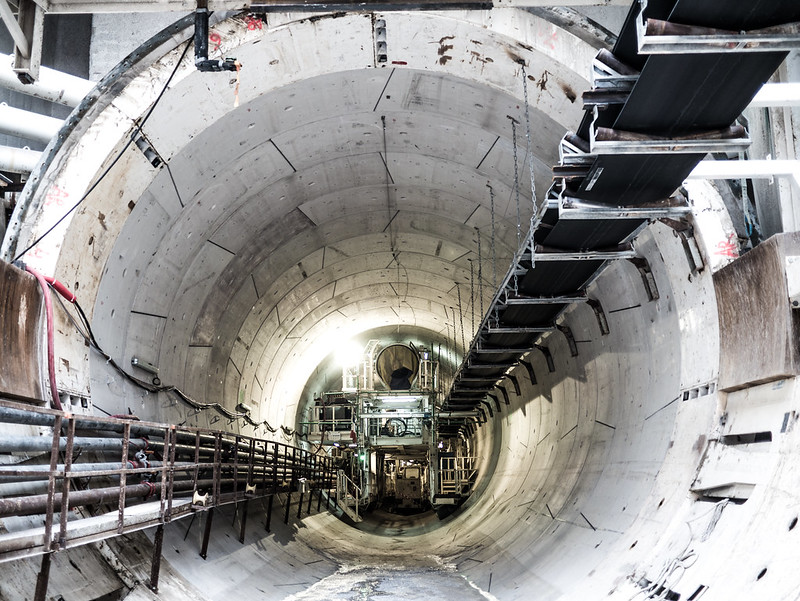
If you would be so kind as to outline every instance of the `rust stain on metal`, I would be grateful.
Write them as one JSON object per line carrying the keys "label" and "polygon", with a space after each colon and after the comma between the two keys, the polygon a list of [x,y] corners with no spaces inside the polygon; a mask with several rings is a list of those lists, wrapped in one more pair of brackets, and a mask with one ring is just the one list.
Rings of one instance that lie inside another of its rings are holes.
{"label": "rust stain on metal", "polygon": [[2,365],[0,372],[0,394],[7,397],[28,401],[43,402],[39,365],[42,360],[40,337],[42,330],[42,297],[36,280],[28,274],[7,263],[0,261],[0,358]]}
{"label": "rust stain on metal", "polygon": [[754,384],[767,382],[795,376],[800,372],[800,315],[790,307],[784,269],[786,256],[800,254],[800,231],[773,236],[713,275],[720,322],[720,356],[719,389],[726,391],[734,390]]}
{"label": "rust stain on metal", "polygon": [[577,95],[573,89],[568,85],[564,83],[559,83],[560,87],[569,101],[572,103],[574,103],[577,97]]}

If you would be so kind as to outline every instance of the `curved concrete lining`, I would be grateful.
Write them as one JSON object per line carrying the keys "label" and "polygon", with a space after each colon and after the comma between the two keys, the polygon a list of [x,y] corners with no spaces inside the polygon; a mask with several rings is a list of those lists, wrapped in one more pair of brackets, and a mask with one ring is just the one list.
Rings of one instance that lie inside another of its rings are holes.
{"label": "curved concrete lining", "polygon": [[[294,427],[310,394],[337,376],[327,357],[342,340],[382,333],[446,348],[445,372],[452,372],[476,314],[494,293],[492,251],[501,278],[518,241],[511,118],[516,118],[522,229],[531,215],[520,60],[528,71],[535,185],[542,197],[561,136],[582,117],[580,98],[596,46],[551,23],[524,10],[498,9],[488,12],[303,15],[274,15],[259,27],[238,16],[214,25],[220,56],[235,56],[245,65],[240,75],[196,73],[189,57],[179,63],[190,31],[181,26],[101,89],[66,138],[52,144],[47,164],[26,191],[3,252],[10,259],[50,226],[110,167],[108,174],[72,215],[24,258],[75,290],[107,352],[126,368],[134,356],[158,365],[161,379],[201,401],[253,405],[255,420]],[[647,581],[681,593],[681,599],[790,599],[798,580],[760,531],[787,531],[794,493],[793,471],[776,469],[796,447],[791,429],[769,448],[763,485],[743,504],[717,504],[690,492],[712,433],[720,431],[718,307],[710,267],[715,244],[732,226],[713,198],[703,198],[708,224],[696,232],[708,268],[693,274],[681,239],[662,223],[653,223],[637,238],[636,249],[650,264],[659,297],[651,301],[635,264],[614,263],[587,290],[605,311],[610,331],[604,335],[589,304],[573,305],[560,319],[576,338],[578,354],[573,356],[561,332],[549,333],[542,342],[553,356],[553,373],[538,351],[529,356],[536,382],[517,367],[520,389],[470,441],[480,458],[478,488],[457,516],[407,529],[358,530],[323,512],[266,535],[253,525],[243,547],[226,532],[226,519],[219,520],[207,563],[196,556],[199,525],[166,528],[165,555],[170,566],[162,583],[173,599],[247,597],[277,599],[302,592],[343,566],[377,565],[466,576],[490,600],[643,598]],[[58,344],[59,384],[111,414],[132,410],[145,419],[214,426],[213,415],[134,389],[97,358],[62,316]],[[175,69],[175,76],[143,128],[146,141],[165,162],[157,168],[133,146],[115,160]],[[376,61],[373,18],[386,19],[388,60]],[[771,402],[788,416],[795,399],[793,380],[785,380]],[[738,551],[744,548],[760,553],[758,567]],[[254,428],[229,423],[249,435]],[[772,557],[767,577],[757,577]],[[150,598],[140,587],[132,598]],[[476,283],[479,258],[484,282]]]}

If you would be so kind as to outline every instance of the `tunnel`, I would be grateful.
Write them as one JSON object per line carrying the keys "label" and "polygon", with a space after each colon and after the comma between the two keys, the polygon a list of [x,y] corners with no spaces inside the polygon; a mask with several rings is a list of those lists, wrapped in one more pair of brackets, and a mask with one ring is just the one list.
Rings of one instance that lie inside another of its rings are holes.
{"label": "tunnel", "polygon": [[[71,308],[55,307],[55,377],[63,411],[218,430],[308,447],[298,436],[312,399],[342,382],[335,351],[348,341],[410,344],[434,350],[442,383],[453,382],[553,179],[564,135],[579,129],[598,51],[612,47],[616,34],[571,9],[506,7],[483,10],[213,13],[209,25],[209,58],[230,61],[223,72],[196,69],[193,13],[180,19],[144,43],[107,74],[68,117],[22,191],[3,243],[2,257],[57,279],[77,297],[101,352],[87,342],[86,327]],[[246,534],[238,504],[220,509],[212,525],[202,511],[165,524],[158,593],[147,586],[154,539],[153,528],[53,553],[48,599],[298,599],[698,600],[795,599],[797,594],[797,414],[798,318],[790,300],[800,297],[795,261],[800,254],[800,241],[788,216],[754,245],[742,208],[748,189],[738,178],[689,176],[679,184],[692,210],[680,219],[646,218],[629,239],[638,259],[606,262],[582,288],[590,302],[567,304],[480,411],[482,417],[464,436],[477,459],[475,488],[451,516],[381,516],[355,524],[337,511],[307,511],[302,500],[284,525],[280,494],[269,533],[264,509],[252,504]],[[781,139],[792,159],[797,108],[786,108],[780,124],[770,108],[751,114],[747,124],[752,140]],[[28,557],[0,564],[0,599],[30,599],[40,560]],[[796,185],[776,177],[776,203],[796,207]],[[771,81],[794,82],[800,74],[794,50]],[[5,533],[33,526],[35,517],[4,517]],[[198,554],[204,524],[212,534],[204,558]],[[50,398],[45,367],[41,369],[42,404]],[[742,157],[713,155],[704,164]],[[137,387],[122,370],[149,384]],[[10,300],[3,312],[23,311]]]}

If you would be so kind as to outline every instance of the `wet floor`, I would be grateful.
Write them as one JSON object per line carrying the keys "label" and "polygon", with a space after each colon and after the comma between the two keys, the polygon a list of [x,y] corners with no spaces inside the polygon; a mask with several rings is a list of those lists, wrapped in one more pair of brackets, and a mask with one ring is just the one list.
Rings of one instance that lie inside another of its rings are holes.
{"label": "wet floor", "polygon": [[495,597],[481,590],[447,567],[416,568],[370,567],[343,567],[336,573],[322,580],[306,591],[288,597],[283,601],[417,601],[446,600],[471,601],[496,601]]}

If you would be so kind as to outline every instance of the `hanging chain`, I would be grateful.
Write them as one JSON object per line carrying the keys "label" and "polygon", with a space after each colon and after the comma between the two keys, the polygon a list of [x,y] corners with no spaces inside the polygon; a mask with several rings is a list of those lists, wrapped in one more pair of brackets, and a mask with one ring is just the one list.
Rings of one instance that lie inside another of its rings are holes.
{"label": "hanging chain", "polygon": [[517,248],[520,249],[521,243],[521,214],[520,195],[518,171],[517,137],[516,130],[516,123],[515,119],[511,118],[512,130],[513,161],[514,165],[514,189],[516,201],[517,219]]}
{"label": "hanging chain", "polygon": [[480,300],[480,313],[482,319],[484,313],[483,294],[482,290],[483,286],[482,269],[481,235],[480,229],[476,227],[475,229],[477,233],[478,237],[478,272],[477,276],[478,284],[478,293]]}
{"label": "hanging chain", "polygon": [[531,217],[531,228],[530,233],[532,238],[534,229],[537,224],[537,210],[533,159],[529,111],[527,77],[524,64],[521,66],[523,85],[526,128],[526,148],[528,156],[528,160],[531,184],[531,198],[533,211]]}
{"label": "hanging chain", "polygon": [[490,194],[491,225],[491,245],[492,257],[493,279],[493,287],[497,289],[497,271],[495,235],[495,205],[493,188],[488,184],[487,184]]}
{"label": "hanging chain", "polygon": [[472,260],[469,260],[470,266],[470,293],[471,315],[471,332],[473,336],[475,332],[475,305],[474,282],[474,264]]}
{"label": "hanging chain", "polygon": [[[517,253],[522,253],[521,242],[521,209],[518,164],[516,124],[516,120],[511,117],[512,129],[512,141],[513,151],[514,173],[514,187],[516,202],[517,221],[516,225],[517,237]],[[517,270],[515,269],[513,280],[513,289],[516,297],[518,294],[518,279]]]}
{"label": "hanging chain", "polygon": [[461,333],[462,351],[466,353],[467,348],[465,342],[465,338],[463,318],[463,312],[461,294],[460,289],[460,285],[456,284],[457,289],[457,293],[459,313],[459,318]]}

